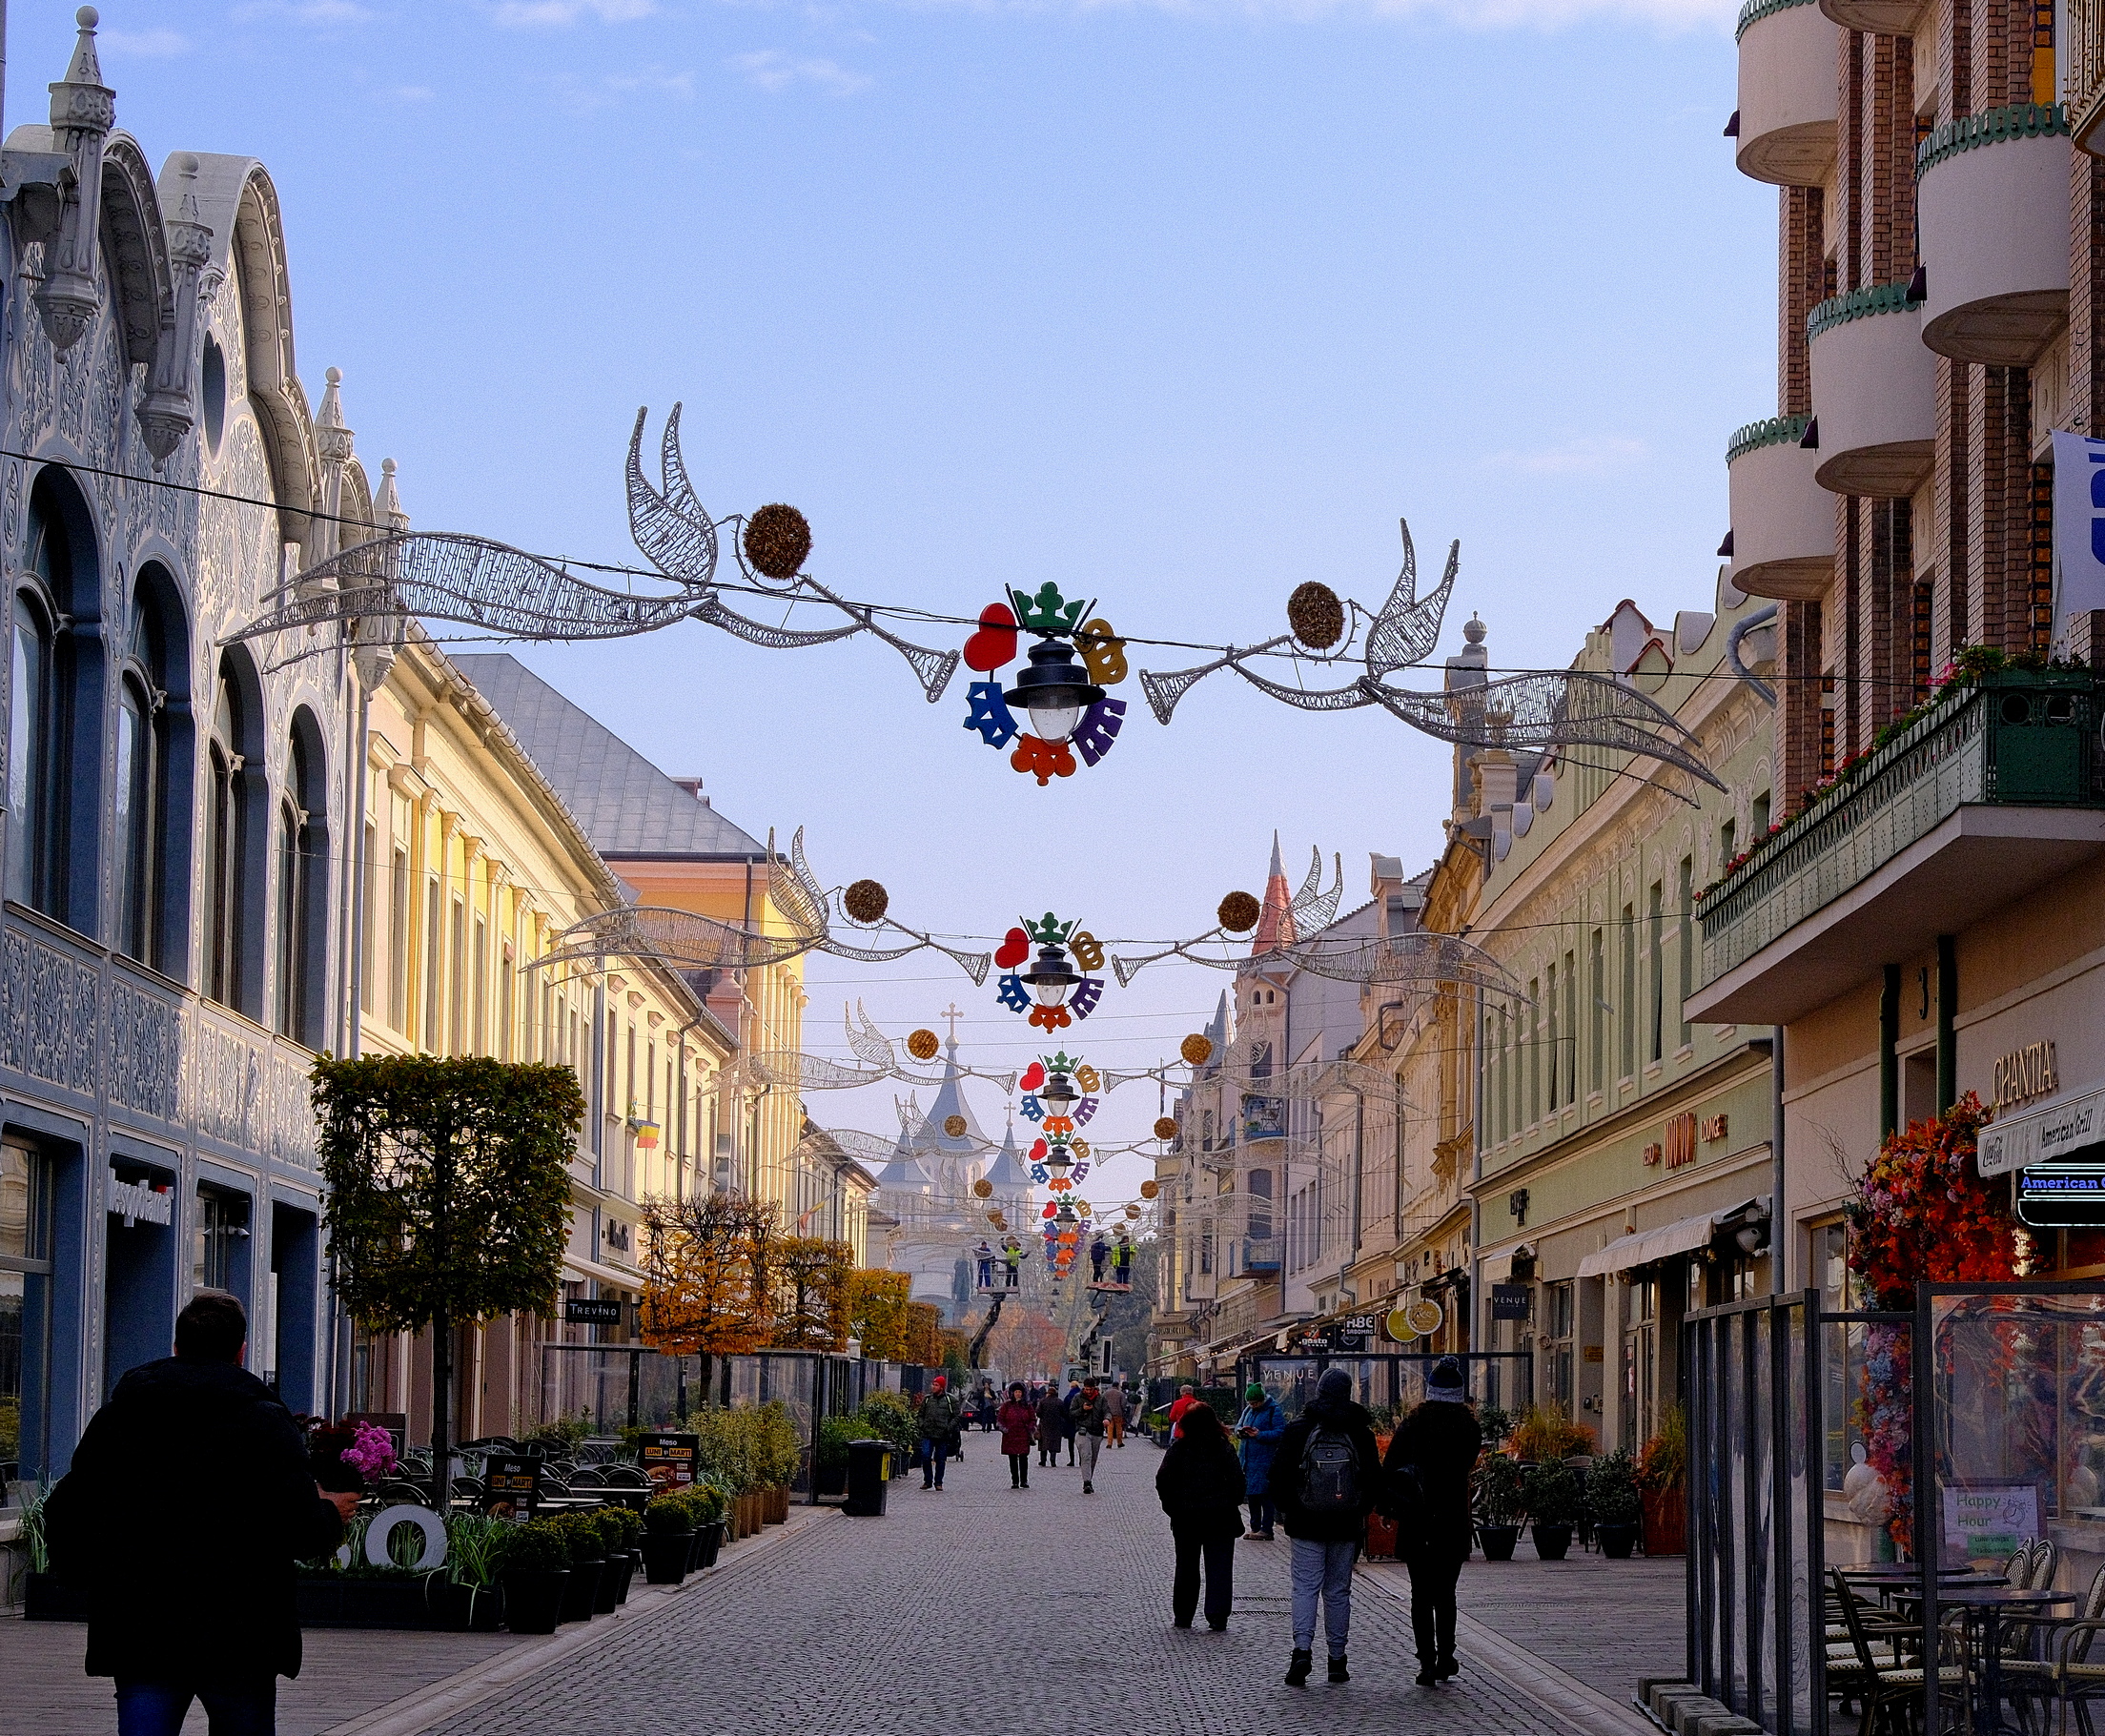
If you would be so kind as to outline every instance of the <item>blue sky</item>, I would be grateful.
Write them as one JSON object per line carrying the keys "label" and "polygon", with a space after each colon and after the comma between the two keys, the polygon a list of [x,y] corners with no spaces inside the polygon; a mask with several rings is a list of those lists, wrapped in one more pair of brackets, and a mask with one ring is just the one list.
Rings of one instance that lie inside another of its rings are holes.
{"label": "blue sky", "polygon": [[[1480,610],[1500,665],[1563,664],[1624,595],[1659,620],[1710,604],[1726,512],[1726,435],[1774,409],[1774,193],[1736,176],[1721,128],[1734,105],[1731,7],[1709,0],[1389,0],[1389,4],[691,4],[685,0],[112,0],[101,41],[120,119],[156,161],[178,148],[252,153],[267,160],[284,199],[301,372],[312,396],[335,364],[367,467],[394,456],[415,522],[597,560],[629,560],[619,469],[635,410],[686,402],[688,466],[718,514],[789,500],[813,521],[812,572],[846,594],[971,615],[1005,584],[1062,583],[1131,633],[1246,643],[1281,630],[1287,592],[1311,577],[1375,606],[1395,576],[1401,515],[1430,569],[1459,536],[1462,574],[1440,656]],[[1274,827],[1301,866],[1312,844],[1343,854],[1349,902],[1363,895],[1370,849],[1429,863],[1446,809],[1447,751],[1369,713],[1308,717],[1216,676],[1160,728],[1139,705],[1107,762],[1043,791],[963,730],[963,681],[930,708],[893,652],[869,643],[774,654],[687,624],[644,642],[530,654],[549,678],[754,832],[801,825],[828,882],[877,876],[908,921],[970,934],[1051,908],[1110,936],[1196,932],[1231,887],[1257,888]],[[809,1047],[825,1048],[845,994],[898,1032],[958,997],[979,1059],[1020,1062],[1024,1028],[959,976],[814,961]],[[1156,1059],[1206,1012],[1224,977],[1161,968],[1109,994],[1083,1045],[1103,1061]],[[39,120],[71,42],[72,7],[15,0],[8,120]],[[888,1106],[833,1100],[820,1118],[880,1127]],[[1133,1090],[1114,1101],[1134,1130],[1155,1113]]]}

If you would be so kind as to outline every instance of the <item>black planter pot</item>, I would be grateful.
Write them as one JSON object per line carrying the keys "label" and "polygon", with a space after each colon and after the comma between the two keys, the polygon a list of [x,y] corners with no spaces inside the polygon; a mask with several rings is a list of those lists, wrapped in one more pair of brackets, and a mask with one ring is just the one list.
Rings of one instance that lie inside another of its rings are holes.
{"label": "black planter pot", "polygon": [[720,1521],[699,1527],[697,1535],[700,1547],[700,1566],[705,1569],[711,1568],[716,1564],[726,1533],[726,1523]]}
{"label": "black planter pot", "polygon": [[626,1604],[635,1576],[642,1568],[642,1557],[639,1549],[624,1551],[625,1565],[620,1579],[616,1598],[617,1604]]}
{"label": "black planter pot", "polygon": [[624,1599],[633,1568],[633,1559],[626,1550],[608,1553],[602,1565],[594,1606],[595,1614],[611,1614]]}
{"label": "black planter pot", "polygon": [[25,1576],[25,1619],[35,1621],[87,1621],[89,1614],[86,1594],[77,1594],[66,1587],[56,1574],[31,1572]]}
{"label": "black planter pot", "polygon": [[1521,1526],[1484,1522],[1478,1525],[1477,1533],[1486,1560],[1493,1562],[1511,1561],[1521,1534]]}
{"label": "black planter pot", "polygon": [[441,1573],[434,1573],[425,1579],[426,1602],[436,1626],[451,1631],[496,1632],[503,1626],[503,1602],[498,1586],[474,1586],[451,1580]]}
{"label": "black planter pot", "polygon": [[822,1497],[845,1495],[847,1490],[848,1466],[845,1457],[838,1464],[820,1464],[815,1471],[815,1494]]}
{"label": "black planter pot", "polygon": [[341,1627],[429,1629],[439,1624],[427,1599],[425,1576],[369,1578],[335,1573],[303,1575],[297,1580],[296,1597],[299,1620],[302,1627]]}
{"label": "black planter pot", "polygon": [[590,1620],[595,1610],[603,1558],[572,1562],[569,1580],[564,1591],[561,1621],[566,1623]]}
{"label": "black planter pot", "polygon": [[517,1634],[553,1634],[559,1624],[571,1575],[567,1569],[506,1572],[502,1577],[502,1599],[507,1627]]}
{"label": "black planter pot", "polygon": [[1638,1534],[1636,1522],[1619,1523],[1601,1522],[1595,1525],[1595,1537],[1604,1557],[1615,1560],[1625,1560],[1631,1557]]}
{"label": "black planter pot", "polygon": [[1552,1523],[1538,1522],[1530,1525],[1530,1534],[1539,1559],[1544,1561],[1561,1561],[1565,1559],[1572,1539],[1573,1527],[1569,1524]]}
{"label": "black planter pot", "polygon": [[685,1578],[694,1541],[692,1532],[645,1532],[642,1540],[642,1555],[647,1583],[679,1585]]}

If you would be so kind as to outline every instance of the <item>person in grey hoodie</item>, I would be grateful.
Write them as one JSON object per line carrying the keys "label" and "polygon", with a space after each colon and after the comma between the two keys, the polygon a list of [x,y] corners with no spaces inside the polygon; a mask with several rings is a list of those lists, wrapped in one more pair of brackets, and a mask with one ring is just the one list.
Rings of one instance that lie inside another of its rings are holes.
{"label": "person in grey hoodie", "polygon": [[948,1392],[947,1377],[939,1375],[934,1378],[931,1390],[923,1399],[918,1418],[918,1434],[923,1453],[924,1489],[942,1490],[945,1464],[951,1452],[962,1416],[961,1402]]}

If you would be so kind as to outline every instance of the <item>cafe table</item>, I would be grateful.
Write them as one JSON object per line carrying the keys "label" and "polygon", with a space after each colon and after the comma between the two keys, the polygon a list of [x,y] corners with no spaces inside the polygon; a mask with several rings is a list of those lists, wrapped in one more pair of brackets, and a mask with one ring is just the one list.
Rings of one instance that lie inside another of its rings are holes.
{"label": "cafe table", "polygon": [[[2002,1721],[2001,1620],[2006,1611],[2038,1612],[2078,1603],[2075,1592],[2021,1589],[2005,1585],[1940,1584],[1935,1595],[1939,1608],[1960,1608],[1968,1625],[1970,1646],[1977,1643],[1981,1659],[1980,1690],[1972,1706],[1970,1726],[1976,1736],[2024,1736],[2023,1732]],[[1896,1603],[1921,1603],[1921,1594],[1896,1586],[1891,1589]]]}

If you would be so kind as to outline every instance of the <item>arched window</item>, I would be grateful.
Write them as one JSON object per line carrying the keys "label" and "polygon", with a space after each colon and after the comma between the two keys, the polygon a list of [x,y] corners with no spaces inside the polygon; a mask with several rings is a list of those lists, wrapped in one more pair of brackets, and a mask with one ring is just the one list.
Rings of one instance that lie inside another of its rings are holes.
{"label": "arched window", "polygon": [[326,893],[328,843],[320,736],[311,713],[303,709],[296,715],[275,818],[275,844],[277,858],[276,925],[276,939],[275,1027],[281,1035],[314,1048],[321,1041],[327,929]]}
{"label": "arched window", "polygon": [[165,844],[169,818],[169,724],[166,702],[167,638],[156,607],[143,581],[134,595],[119,679],[113,790],[117,872],[116,944],[121,950],[150,966],[161,969],[168,876]]}
{"label": "arched window", "polygon": [[228,1007],[239,1005],[242,977],[242,915],[245,904],[247,829],[241,699],[224,665],[215,691],[208,755],[206,903],[204,913],[204,993]]}
{"label": "arched window", "polygon": [[16,592],[13,602],[7,793],[8,797],[7,895],[17,902],[55,914],[58,901],[65,731],[59,726],[55,636],[48,591],[26,585]]}

